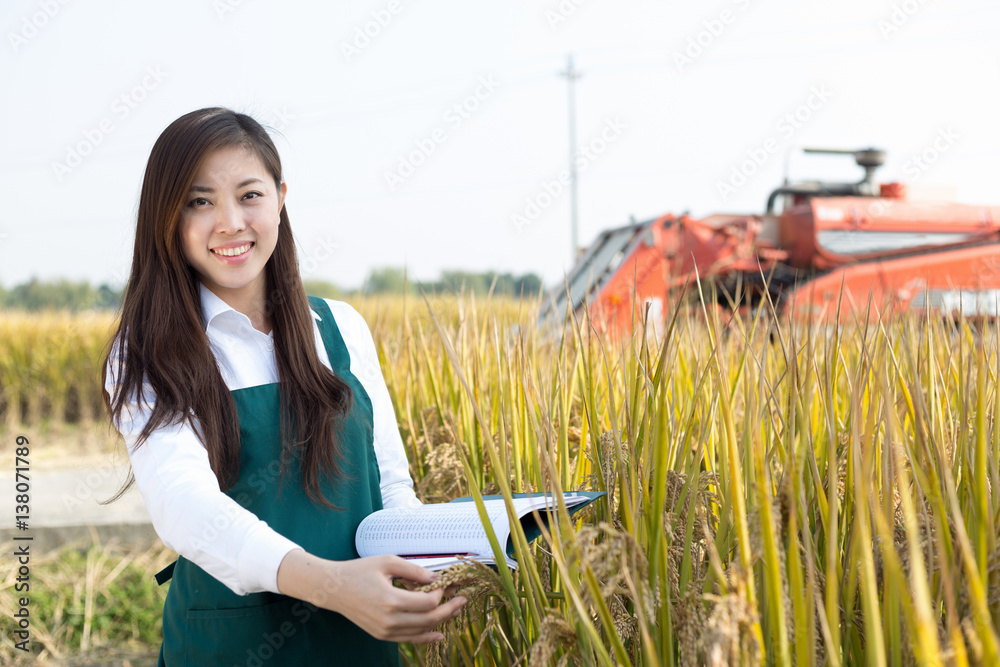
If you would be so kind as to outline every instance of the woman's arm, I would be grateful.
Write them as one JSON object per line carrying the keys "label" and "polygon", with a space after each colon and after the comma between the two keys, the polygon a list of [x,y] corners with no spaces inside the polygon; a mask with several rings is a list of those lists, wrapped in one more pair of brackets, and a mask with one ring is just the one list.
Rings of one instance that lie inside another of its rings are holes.
{"label": "woman's arm", "polygon": [[[219,483],[211,468],[206,450],[188,423],[159,427],[141,446],[135,447],[140,432],[148,420],[155,396],[151,388],[146,386],[142,403],[137,400],[129,400],[116,427],[124,437],[136,482],[156,532],[165,545],[196,564],[236,593],[242,595],[262,591],[278,592],[277,571],[286,554],[299,546],[277,532],[220,490]],[[116,359],[109,362],[106,389],[112,397],[118,386],[113,382]]]}
{"label": "woman's arm", "polygon": [[278,585],[280,592],[341,614],[378,639],[399,642],[424,643],[441,640],[445,635],[433,629],[459,613],[467,598],[458,596],[442,604],[443,589],[430,592],[416,592],[393,587],[392,578],[398,577],[424,584],[431,582],[436,577],[426,569],[395,556],[378,556],[345,561],[329,561],[296,549],[286,555],[278,571]]}

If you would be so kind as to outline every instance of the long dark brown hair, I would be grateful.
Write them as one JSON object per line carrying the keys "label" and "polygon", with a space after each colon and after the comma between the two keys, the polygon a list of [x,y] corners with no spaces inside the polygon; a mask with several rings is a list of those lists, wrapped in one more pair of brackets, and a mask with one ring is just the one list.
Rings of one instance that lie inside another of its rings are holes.
{"label": "long dark brown hair", "polygon": [[[187,421],[196,431],[207,450],[211,466],[223,490],[230,488],[239,476],[240,446],[239,428],[234,402],[217,366],[203,325],[198,275],[183,257],[179,234],[180,215],[200,164],[212,151],[233,146],[245,147],[257,155],[280,189],[282,170],[277,150],[264,128],[249,116],[221,108],[206,108],[184,115],[169,125],[155,142],[147,164],[139,200],[133,261],[130,275],[123,297],[117,331],[108,348],[101,379],[106,381],[110,366],[117,393],[103,398],[112,424],[118,423],[130,400],[142,400],[144,382],[155,391],[155,403],[139,436],[138,447],[160,426]],[[292,458],[300,460],[304,487],[312,500],[333,508],[320,489],[321,480],[341,476],[337,424],[350,410],[353,398],[350,387],[319,361],[313,333],[313,320],[301,279],[287,210],[282,206],[276,247],[265,267],[268,313],[272,318],[280,394],[282,445],[281,478]],[[120,497],[135,482],[132,476],[108,503]]]}

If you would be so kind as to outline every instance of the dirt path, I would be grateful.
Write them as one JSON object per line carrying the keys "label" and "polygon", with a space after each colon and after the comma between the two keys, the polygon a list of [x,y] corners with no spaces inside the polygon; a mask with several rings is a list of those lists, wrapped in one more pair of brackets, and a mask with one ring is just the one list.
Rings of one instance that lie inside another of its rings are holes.
{"label": "dirt path", "polygon": [[[130,543],[151,543],[157,540],[139,493],[134,487],[118,500],[108,505],[99,504],[113,496],[127,479],[130,471],[123,447],[98,426],[38,429],[24,428],[15,432],[6,431],[0,435],[0,456],[7,464],[0,467],[0,496],[8,504],[0,509],[6,517],[0,524],[0,542],[16,536],[32,536],[36,549],[45,551],[58,545],[93,536],[106,540],[114,538]],[[16,524],[15,499],[18,492],[17,484],[25,480],[16,478],[15,466],[24,464],[16,462],[16,439],[19,434],[28,437],[28,457],[29,511],[26,530],[19,530]]]}

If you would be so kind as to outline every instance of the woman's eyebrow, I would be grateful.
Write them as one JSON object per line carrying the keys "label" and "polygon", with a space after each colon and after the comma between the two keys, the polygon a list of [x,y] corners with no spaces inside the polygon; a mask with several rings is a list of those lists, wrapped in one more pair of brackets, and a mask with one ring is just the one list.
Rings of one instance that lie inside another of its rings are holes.
{"label": "woman's eyebrow", "polygon": [[[211,193],[215,191],[212,187],[196,185],[192,185],[190,189],[191,192],[207,193]],[[255,177],[251,177],[237,184],[235,188],[241,188],[253,183],[263,183],[263,180]]]}

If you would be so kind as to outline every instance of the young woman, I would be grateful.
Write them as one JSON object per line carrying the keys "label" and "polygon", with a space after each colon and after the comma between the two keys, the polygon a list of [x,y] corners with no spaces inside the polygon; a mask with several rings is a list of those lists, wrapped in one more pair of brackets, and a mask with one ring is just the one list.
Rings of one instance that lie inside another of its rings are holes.
{"label": "young woman", "polygon": [[284,201],[286,189],[277,152],[265,130],[249,116],[211,107],[181,116],[159,136],[149,158],[140,195],[133,260],[117,332],[103,370],[111,421],[125,439],[134,476],[159,537],[179,554],[164,609],[160,665],[370,665],[399,663],[396,642],[428,642],[443,638],[434,628],[460,612],[464,597],[443,601],[443,592],[414,592],[392,586],[394,577],[428,584],[434,575],[398,557],[357,558],[353,533],[363,517],[379,508],[416,503],[406,457],[369,329],[359,314],[346,303],[306,297],[299,275],[294,242]]}

